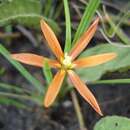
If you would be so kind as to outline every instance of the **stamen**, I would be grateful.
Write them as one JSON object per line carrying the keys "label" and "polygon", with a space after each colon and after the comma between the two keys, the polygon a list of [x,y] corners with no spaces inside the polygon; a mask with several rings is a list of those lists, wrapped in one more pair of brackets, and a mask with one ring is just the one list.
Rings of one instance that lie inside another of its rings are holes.
{"label": "stamen", "polygon": [[62,62],[63,66],[66,68],[71,68],[72,66],[72,61],[70,55],[69,57],[67,53],[65,53],[64,58]]}

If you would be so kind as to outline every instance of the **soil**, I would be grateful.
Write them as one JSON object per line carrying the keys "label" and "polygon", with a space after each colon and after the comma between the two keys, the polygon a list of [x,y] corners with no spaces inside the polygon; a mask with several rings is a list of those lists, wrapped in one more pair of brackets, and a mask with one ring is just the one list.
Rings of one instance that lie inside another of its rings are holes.
{"label": "soil", "polygon": [[[65,100],[61,102],[60,101],[60,105],[54,108],[53,107],[47,110],[42,110],[44,109],[37,107],[39,106],[34,106],[33,105],[32,110],[20,109],[10,105],[1,105],[0,108],[0,130],[75,130],[79,130],[79,126],[78,123],[71,100]],[[130,117],[130,104],[129,100],[130,96],[130,92],[129,85],[121,85],[117,86],[113,85],[102,85],[98,86],[90,86],[90,88],[95,94],[99,102],[101,107],[104,114],[104,116],[109,115],[120,115],[128,117]],[[92,129],[95,124],[101,117],[95,113],[91,107],[79,96],[82,112],[85,122],[86,125],[89,130],[93,130]],[[65,106],[66,102],[69,102],[70,106]]]}

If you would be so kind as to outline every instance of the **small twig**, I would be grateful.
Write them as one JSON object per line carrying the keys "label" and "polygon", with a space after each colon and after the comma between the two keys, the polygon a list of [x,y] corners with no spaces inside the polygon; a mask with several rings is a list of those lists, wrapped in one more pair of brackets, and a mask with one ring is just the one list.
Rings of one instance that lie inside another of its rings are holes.
{"label": "small twig", "polygon": [[88,3],[84,0],[78,0],[84,4]]}
{"label": "small twig", "polygon": [[14,98],[22,99],[32,101],[37,103],[38,101],[31,97],[32,96],[20,95],[12,93],[4,92],[0,92],[0,95]]}
{"label": "small twig", "polygon": [[15,38],[20,37],[20,33],[16,32],[17,33],[6,33],[0,32],[0,38],[4,39],[5,38]]}
{"label": "small twig", "polygon": [[101,106],[105,106],[111,104],[120,102],[120,101],[130,97],[129,93],[128,95],[124,96],[121,96],[111,100],[101,102],[100,104]]}
{"label": "small twig", "polygon": [[78,100],[78,99],[74,90],[72,90],[71,93],[72,100],[74,107],[78,120],[80,128],[80,130],[87,130],[87,127],[86,129],[85,125],[82,113],[81,112],[80,106]]}
{"label": "small twig", "polygon": [[72,1],[72,5],[71,3],[72,7],[73,7],[80,18],[82,17],[81,13],[78,6],[73,2]]}
{"label": "small twig", "polygon": [[27,38],[28,38],[31,43],[35,46],[39,45],[38,44],[36,40],[32,34],[32,33],[22,26],[21,25],[17,25],[16,28]]}

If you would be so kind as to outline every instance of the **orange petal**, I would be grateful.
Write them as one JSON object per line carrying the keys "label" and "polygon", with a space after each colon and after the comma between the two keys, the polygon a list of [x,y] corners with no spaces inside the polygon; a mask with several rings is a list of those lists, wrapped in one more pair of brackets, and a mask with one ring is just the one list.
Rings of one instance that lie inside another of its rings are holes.
{"label": "orange petal", "polygon": [[48,43],[48,44],[52,51],[59,60],[60,60],[61,57],[63,57],[63,52],[57,39],[53,31],[52,30],[44,20],[41,20],[40,24],[41,22],[41,28],[46,40]]}
{"label": "orange petal", "polygon": [[102,64],[109,61],[113,59],[117,56],[116,53],[104,53],[106,54],[102,54],[91,56],[84,58],[79,59],[73,62],[75,68],[90,67],[96,66],[97,65]]}
{"label": "orange petal", "polygon": [[75,44],[71,51],[70,50],[70,54],[69,54],[72,58],[72,60],[76,58],[83,50],[84,48],[85,50],[85,48],[88,44],[90,40],[91,40],[93,36],[96,31],[99,20],[99,19],[98,17],[88,29],[80,38]]}
{"label": "orange petal", "polygon": [[65,71],[63,70],[59,70],[61,71],[58,71],[53,80],[48,88],[47,92],[45,96],[44,105],[45,107],[49,107],[54,101],[60,89],[65,76]]}
{"label": "orange petal", "polygon": [[15,54],[12,54],[11,56],[13,59],[26,64],[35,66],[39,67],[43,67],[45,60],[47,60],[49,65],[54,68],[59,68],[60,66],[60,65],[57,61],[53,60],[51,60],[42,56],[36,55],[37,54],[27,53],[19,53]]}
{"label": "orange petal", "polygon": [[95,111],[101,115],[103,115],[97,102],[95,98],[91,92],[84,83],[83,83],[75,72],[71,70],[68,71],[69,77],[70,79],[77,90],[86,101],[92,106]]}

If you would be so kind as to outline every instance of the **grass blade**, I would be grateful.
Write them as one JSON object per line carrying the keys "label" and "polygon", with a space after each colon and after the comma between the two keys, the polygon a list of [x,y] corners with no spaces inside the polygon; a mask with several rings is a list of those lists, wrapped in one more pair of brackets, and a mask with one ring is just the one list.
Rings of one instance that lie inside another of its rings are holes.
{"label": "grass blade", "polygon": [[69,9],[68,0],[64,0],[64,7],[65,13],[66,27],[66,34],[65,47],[64,52],[69,52],[69,51],[71,48],[71,26],[70,13]]}
{"label": "grass blade", "polygon": [[46,0],[46,2],[45,0],[43,4],[45,5],[45,4],[47,5],[43,7],[45,7],[44,12],[43,14],[45,14],[43,15],[48,17],[51,10],[52,2],[54,1],[50,0]]}
{"label": "grass blade", "polygon": [[91,83],[89,84],[130,84],[130,79],[114,79],[110,80],[98,80]]}
{"label": "grass blade", "polygon": [[33,86],[34,84],[36,91],[37,89],[40,95],[40,93],[43,94],[44,92],[44,90],[42,84],[28,72],[20,63],[14,60],[10,57],[10,53],[8,52],[4,46],[0,45],[0,54],[2,54],[15,68],[19,71],[21,75],[27,79]]}
{"label": "grass blade", "polygon": [[44,65],[43,72],[44,73],[47,84],[48,86],[52,80],[53,76],[52,75],[51,69],[47,61],[46,61]]}
{"label": "grass blade", "polygon": [[21,88],[17,86],[12,85],[4,83],[0,83],[0,88],[5,89],[10,91],[11,90],[15,91],[17,93],[31,93],[29,91],[23,88]]}
{"label": "grass blade", "polygon": [[18,108],[28,109],[28,107],[24,104],[20,102],[13,99],[7,98],[9,97],[0,96],[0,104],[5,105],[13,105],[17,107]]}
{"label": "grass blade", "polygon": [[74,38],[72,45],[73,43],[73,46],[75,42],[79,39],[82,34],[89,26],[96,11],[100,3],[100,0],[90,0],[86,8],[81,20],[75,35]]}
{"label": "grass blade", "polygon": [[108,22],[110,25],[112,29],[114,34],[116,33],[117,35],[124,44],[129,45],[130,43],[130,39],[128,37],[123,31],[120,27],[120,25],[118,26],[119,25],[115,25],[115,24],[112,20],[108,15],[107,13],[106,16],[107,18],[108,16]]}

